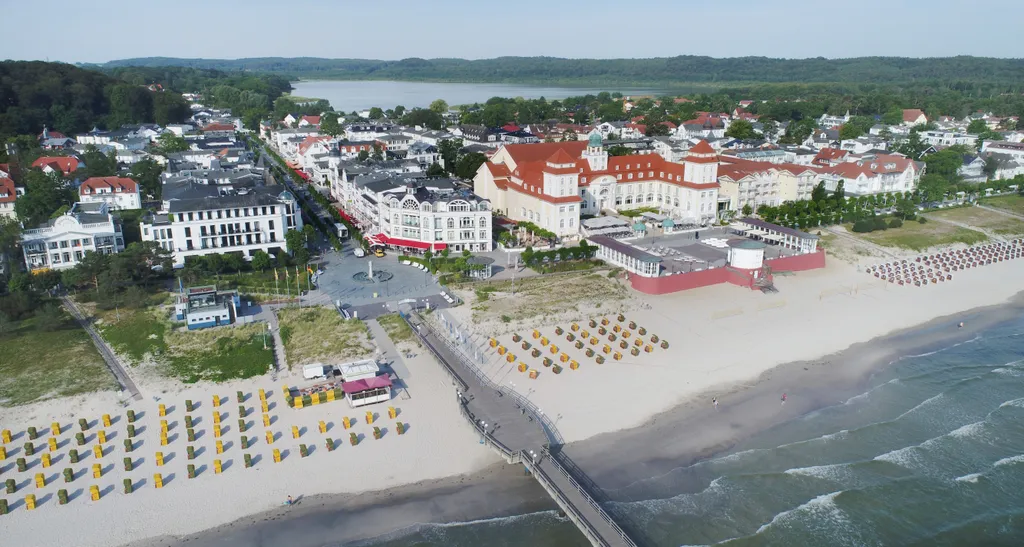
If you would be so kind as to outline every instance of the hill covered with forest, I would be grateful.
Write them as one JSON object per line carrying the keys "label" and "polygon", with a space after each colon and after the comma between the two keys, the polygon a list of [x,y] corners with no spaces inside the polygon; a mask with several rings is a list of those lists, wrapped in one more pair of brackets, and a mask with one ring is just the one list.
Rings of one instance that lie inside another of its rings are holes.
{"label": "hill covered with forest", "polygon": [[759,57],[714,58],[703,56],[679,56],[675,57],[640,59],[571,59],[548,57],[505,57],[476,60],[446,58],[432,59],[410,58],[397,61],[354,59],[301,58],[191,59],[157,57],[116,60],[99,66],[105,69],[130,66],[154,67],[177,66],[233,71],[271,72],[298,78],[358,80],[406,80],[415,81],[570,84],[583,85],[664,85],[692,83],[721,84],[744,82],[749,83],[901,83],[981,81],[1024,87],[1024,59],[1004,59],[961,56],[941,58],[866,57],[842,59],[783,59]]}
{"label": "hill covered with forest", "polygon": [[87,70],[70,64],[32,61],[2,61],[0,65],[0,142],[6,137],[22,134],[37,135],[45,126],[68,135],[87,131],[96,126],[111,128],[131,123],[153,122],[163,124],[179,122],[190,115],[189,107],[179,94],[170,92],[155,92],[142,85],[133,84],[92,70]]}

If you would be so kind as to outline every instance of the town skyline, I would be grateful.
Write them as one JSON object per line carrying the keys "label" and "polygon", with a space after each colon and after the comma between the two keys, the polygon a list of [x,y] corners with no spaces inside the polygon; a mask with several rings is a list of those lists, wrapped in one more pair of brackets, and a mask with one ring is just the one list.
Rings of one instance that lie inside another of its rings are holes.
{"label": "town skyline", "polygon": [[[34,24],[10,27],[5,57],[15,60],[46,60],[76,63],[100,63],[119,59],[156,56],[186,58],[232,59],[262,57],[310,57],[394,60],[413,57],[483,59],[505,56],[550,56],[575,59],[625,59],[694,55],[721,58],[754,56],[791,59],[822,57],[833,59],[870,56],[943,57],[964,55],[1007,58],[1024,49],[1024,38],[1016,33],[995,33],[981,40],[964,41],[936,40],[936,30],[945,28],[947,14],[970,8],[964,1],[948,0],[933,4],[924,12],[911,4],[869,0],[850,12],[813,9],[805,0],[789,0],[763,5],[743,1],[725,6],[655,0],[644,13],[659,13],[658,17],[639,16],[630,27],[644,34],[644,41],[622,41],[603,37],[600,28],[612,33],[622,31],[622,12],[599,1],[568,0],[553,7],[548,3],[526,0],[497,20],[461,0],[426,6],[401,0],[388,5],[323,6],[311,0],[299,0],[288,5],[293,24],[273,24],[283,16],[280,6],[261,0],[244,4],[234,0],[210,5],[188,0],[171,5],[131,5],[121,0],[105,1],[103,10],[83,11],[66,0],[46,4],[16,4],[5,7],[10,20],[35,20],[45,16],[50,36],[78,36],[85,27],[95,36],[115,36],[140,27],[164,39],[141,41],[75,39],[74,48],[65,40],[37,40]],[[467,40],[467,34],[484,23],[496,24],[507,31],[509,40]],[[560,39],[538,30],[537,13],[548,13],[556,20],[572,21]],[[996,0],[989,6],[1010,19],[1024,15],[1024,5],[1007,0]],[[73,18],[47,18],[65,8],[76,13]],[[862,40],[857,38],[867,29],[883,39]],[[201,21],[187,19],[188,13],[203,13]],[[719,34],[719,39],[708,39],[708,33]],[[300,23],[308,16],[313,26]],[[231,21],[230,25],[219,26],[218,21]]]}

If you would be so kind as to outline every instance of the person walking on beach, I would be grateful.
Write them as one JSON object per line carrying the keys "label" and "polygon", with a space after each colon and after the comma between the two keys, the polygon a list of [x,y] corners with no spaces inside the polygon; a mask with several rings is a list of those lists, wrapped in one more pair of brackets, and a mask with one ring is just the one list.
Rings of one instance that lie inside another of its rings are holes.
{"label": "person walking on beach", "polygon": [[285,503],[286,506],[292,506],[294,502],[293,503],[293,499],[291,495],[289,495],[286,502]]}
{"label": "person walking on beach", "polygon": [[718,403],[717,398],[713,398],[713,404],[715,409],[717,410],[718,406]]}
{"label": "person walking on beach", "polygon": [[782,396],[781,400],[781,404],[783,404],[784,405],[787,399],[787,397],[786,393],[783,393]]}

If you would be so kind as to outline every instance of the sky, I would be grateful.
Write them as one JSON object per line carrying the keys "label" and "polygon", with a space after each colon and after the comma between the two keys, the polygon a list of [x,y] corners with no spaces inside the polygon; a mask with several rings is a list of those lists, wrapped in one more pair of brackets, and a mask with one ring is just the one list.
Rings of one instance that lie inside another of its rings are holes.
{"label": "sky", "polygon": [[962,55],[1024,58],[1024,35],[1017,24],[988,24],[985,18],[1018,22],[1024,19],[1024,0],[864,0],[838,3],[809,0],[634,0],[519,0],[500,2],[481,0],[390,0],[385,2],[344,0],[183,0],[148,2],[115,0],[48,0],[44,1],[0,0],[5,22],[0,59],[100,62],[125,58],[159,56],[187,58],[308,57],[385,59],[453,57],[475,59],[514,55],[580,58],[634,58],[704,55],[715,57],[760,56],[785,58],[883,56],[932,57]]}

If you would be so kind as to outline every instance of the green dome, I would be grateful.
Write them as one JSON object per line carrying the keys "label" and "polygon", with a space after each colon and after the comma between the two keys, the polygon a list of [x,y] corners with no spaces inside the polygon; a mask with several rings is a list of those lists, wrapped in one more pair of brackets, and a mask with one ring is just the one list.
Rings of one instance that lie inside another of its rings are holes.
{"label": "green dome", "polygon": [[646,231],[647,228],[645,224],[641,222],[638,222],[633,225],[632,229],[635,231],[642,232]]}
{"label": "green dome", "polygon": [[590,147],[601,147],[603,144],[603,139],[599,133],[594,133],[589,136],[588,142]]}

